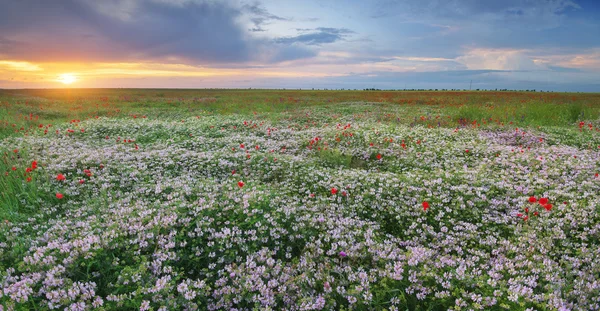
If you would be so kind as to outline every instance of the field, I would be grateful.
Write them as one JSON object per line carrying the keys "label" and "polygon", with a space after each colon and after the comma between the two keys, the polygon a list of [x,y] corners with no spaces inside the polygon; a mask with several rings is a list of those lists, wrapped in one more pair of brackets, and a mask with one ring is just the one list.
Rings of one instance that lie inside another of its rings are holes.
{"label": "field", "polygon": [[226,90],[57,89],[0,91],[0,310],[507,310],[600,310],[600,94],[513,92],[458,92]]}

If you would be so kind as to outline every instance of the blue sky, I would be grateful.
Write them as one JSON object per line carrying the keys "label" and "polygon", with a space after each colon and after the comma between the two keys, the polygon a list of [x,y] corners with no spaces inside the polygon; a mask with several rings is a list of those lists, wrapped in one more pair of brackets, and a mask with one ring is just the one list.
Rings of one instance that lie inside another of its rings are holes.
{"label": "blue sky", "polygon": [[0,4],[0,87],[58,87],[64,73],[78,78],[73,87],[193,87],[336,88],[467,88],[472,79],[474,88],[499,88],[565,91],[600,91],[600,1],[554,0],[447,0],[302,1],[112,0],[3,0]]}

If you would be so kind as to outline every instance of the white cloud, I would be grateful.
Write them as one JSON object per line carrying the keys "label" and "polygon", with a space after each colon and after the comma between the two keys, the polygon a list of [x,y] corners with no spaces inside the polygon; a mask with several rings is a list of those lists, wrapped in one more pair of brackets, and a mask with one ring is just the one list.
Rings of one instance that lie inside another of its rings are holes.
{"label": "white cloud", "polygon": [[494,70],[538,70],[547,69],[544,63],[534,61],[534,59],[528,56],[524,50],[511,50],[489,49],[472,49],[462,56],[455,58],[456,61],[464,65],[471,70],[479,70],[483,69]]}

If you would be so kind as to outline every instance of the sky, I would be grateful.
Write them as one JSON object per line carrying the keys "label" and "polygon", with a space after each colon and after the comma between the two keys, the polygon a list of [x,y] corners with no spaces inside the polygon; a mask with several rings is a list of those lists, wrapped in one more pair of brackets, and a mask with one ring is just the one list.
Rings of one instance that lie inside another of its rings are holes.
{"label": "sky", "polygon": [[269,88],[362,89],[366,88],[397,89],[472,89],[528,89],[562,91],[600,92],[600,0],[345,0],[269,0],[253,1],[231,0],[0,0],[0,88],[109,87],[140,88]]}

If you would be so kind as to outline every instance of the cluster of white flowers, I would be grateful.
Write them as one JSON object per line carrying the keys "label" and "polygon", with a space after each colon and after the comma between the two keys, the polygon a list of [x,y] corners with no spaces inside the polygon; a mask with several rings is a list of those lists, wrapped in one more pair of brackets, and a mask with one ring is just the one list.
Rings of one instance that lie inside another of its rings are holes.
{"label": "cluster of white flowers", "polygon": [[[563,133],[552,128],[521,129],[498,127],[449,129],[397,124],[387,114],[402,114],[402,106],[379,111],[377,106],[352,105],[339,113],[316,107],[272,118],[210,115],[176,120],[165,118],[97,118],[77,123],[84,131],[68,132],[71,124],[55,125],[51,133],[5,139],[0,145],[3,150],[29,150],[27,161],[40,163],[32,181],[37,187],[41,208],[24,221],[0,223],[0,310],[41,309],[78,310],[132,308],[143,310],[241,310],[406,309],[442,305],[455,310],[504,308],[514,310],[600,310],[600,177],[600,148],[599,134]],[[550,205],[537,203],[546,197]]]}

